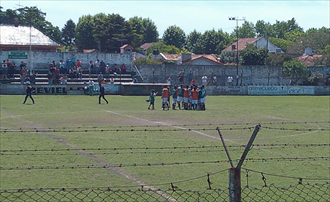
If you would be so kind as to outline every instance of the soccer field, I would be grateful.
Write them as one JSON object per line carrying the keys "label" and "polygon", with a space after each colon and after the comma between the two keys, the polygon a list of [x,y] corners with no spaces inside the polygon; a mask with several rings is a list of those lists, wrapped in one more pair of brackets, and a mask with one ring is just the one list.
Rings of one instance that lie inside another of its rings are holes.
{"label": "soccer field", "polygon": [[234,165],[238,162],[256,125],[262,125],[242,167],[242,186],[260,187],[271,184],[282,187],[287,187],[298,182],[323,183],[329,182],[329,111],[330,101],[329,96],[207,96],[206,111],[182,110],[161,110],[160,96],[156,97],[155,110],[147,110],[146,96],[106,96],[110,104],[98,104],[98,96],[76,96],[34,95],[35,105],[29,99],[25,105],[21,104],[25,96],[3,95],[1,99],[1,158],[0,189],[15,189],[105,187],[121,187],[147,185],[159,189],[171,188],[171,184],[183,190],[194,190],[223,187],[228,187],[228,171],[230,164],[219,135],[220,130]]}

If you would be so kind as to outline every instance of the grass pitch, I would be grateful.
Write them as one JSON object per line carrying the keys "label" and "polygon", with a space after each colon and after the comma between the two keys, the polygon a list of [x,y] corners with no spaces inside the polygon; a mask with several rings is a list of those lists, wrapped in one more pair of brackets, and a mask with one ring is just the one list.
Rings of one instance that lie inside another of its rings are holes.
{"label": "grass pitch", "polygon": [[242,175],[242,186],[246,185],[260,187],[265,185],[262,175],[266,177],[267,183],[285,187],[297,183],[299,178],[314,182],[324,182],[324,179],[329,179],[329,96],[207,96],[206,111],[176,110],[162,111],[160,97],[156,97],[155,110],[147,110],[148,104],[143,96],[106,96],[110,104],[98,104],[98,96],[70,96],[38,95],[34,97],[36,104],[32,105],[29,99],[25,105],[21,104],[25,96],[1,96],[0,171],[0,189],[24,188],[103,187],[112,187],[135,186],[143,184],[159,188],[169,188],[171,183],[183,190],[208,188],[207,173],[213,187],[228,187],[228,174],[229,162],[216,129],[218,127],[225,140],[231,158],[236,166],[256,124],[260,123],[262,127],[258,134],[243,166]]}

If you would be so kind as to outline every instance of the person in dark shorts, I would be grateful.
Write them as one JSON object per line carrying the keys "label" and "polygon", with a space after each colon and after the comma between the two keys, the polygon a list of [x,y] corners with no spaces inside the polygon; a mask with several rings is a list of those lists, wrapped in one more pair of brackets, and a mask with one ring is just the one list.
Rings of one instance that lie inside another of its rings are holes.
{"label": "person in dark shorts", "polygon": [[105,100],[108,105],[108,102],[106,98],[104,97],[105,93],[105,91],[104,86],[100,84],[100,88],[99,99],[99,104],[101,104],[101,98],[102,96],[103,100]]}
{"label": "person in dark shorts", "polygon": [[31,84],[30,86],[30,82],[28,80],[26,83],[26,95],[24,101],[23,100],[22,104],[25,104],[26,101],[29,96],[32,101],[34,105],[35,104],[34,99],[32,97],[32,89],[33,91]]}

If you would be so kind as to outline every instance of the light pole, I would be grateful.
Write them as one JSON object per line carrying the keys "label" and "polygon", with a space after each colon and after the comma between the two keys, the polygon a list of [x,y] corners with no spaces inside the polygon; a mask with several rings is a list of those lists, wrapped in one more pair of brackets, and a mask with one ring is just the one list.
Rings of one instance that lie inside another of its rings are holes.
{"label": "light pole", "polygon": [[236,51],[237,49],[236,60],[236,71],[237,69],[236,74],[236,86],[238,86],[238,77],[239,79],[238,72],[238,68],[239,64],[238,55],[239,52],[238,47],[238,21],[245,21],[245,17],[244,17],[241,19],[240,19],[237,17],[229,17],[229,20],[232,21],[236,21],[236,28],[237,40],[237,44]]}

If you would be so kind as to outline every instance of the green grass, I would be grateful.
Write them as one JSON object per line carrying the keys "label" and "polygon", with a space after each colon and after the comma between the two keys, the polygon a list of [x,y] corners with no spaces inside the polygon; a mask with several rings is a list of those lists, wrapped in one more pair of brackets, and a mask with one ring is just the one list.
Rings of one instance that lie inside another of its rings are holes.
{"label": "green grass", "polygon": [[[143,96],[107,96],[110,105],[103,104],[99,105],[97,96],[53,96],[39,95],[34,97],[36,104],[20,104],[25,96],[1,96],[1,137],[0,189],[29,188],[91,187],[111,187],[137,185],[136,180],[163,189],[170,188],[169,182],[173,182],[181,189],[186,190],[190,189],[195,190],[208,188],[206,176],[198,179],[193,178],[228,169],[230,165],[216,129],[218,126],[223,136],[235,166],[244,149],[243,145],[247,143],[256,125],[260,123],[262,127],[255,140],[255,145],[249,152],[243,168],[264,172],[268,183],[284,187],[298,183],[298,179],[281,177],[265,174],[307,178],[329,178],[329,159],[311,157],[329,157],[329,146],[296,146],[300,144],[329,144],[329,96],[207,96],[206,111],[192,111],[176,110],[162,111],[160,107],[160,98],[156,97],[156,110],[147,110],[148,104]],[[246,170],[242,169],[242,186],[260,187],[264,185],[261,174],[250,171],[247,179]],[[212,187],[228,187],[228,171],[210,175]],[[106,168],[98,168],[105,163],[120,166],[113,170]],[[26,169],[43,165],[44,169]],[[95,168],[77,168],[88,165]],[[289,158],[304,158],[300,161]],[[284,144],[295,144],[292,146],[282,146]],[[52,168],[59,167],[56,169],[47,169],[47,165]],[[118,170],[128,176],[118,174]],[[218,163],[208,163],[206,162],[221,161]],[[269,146],[274,143],[281,146]],[[316,180],[311,182],[325,182]],[[83,153],[80,149],[86,149]]]}

